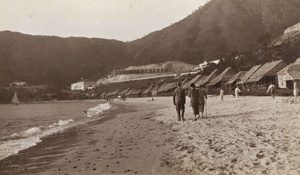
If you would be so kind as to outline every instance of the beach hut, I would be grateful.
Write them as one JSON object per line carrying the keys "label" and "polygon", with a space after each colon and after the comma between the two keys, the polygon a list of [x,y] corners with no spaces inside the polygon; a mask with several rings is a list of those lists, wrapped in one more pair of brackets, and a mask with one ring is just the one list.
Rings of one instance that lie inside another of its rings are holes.
{"label": "beach hut", "polygon": [[123,90],[118,94],[123,95],[127,94],[125,93],[127,92],[131,89],[129,88]]}
{"label": "beach hut", "polygon": [[117,97],[118,93],[119,90],[117,89],[111,93],[111,96],[116,97]]}
{"label": "beach hut", "polygon": [[227,83],[225,83],[225,85],[226,89],[233,90],[236,85],[237,82],[241,80],[241,77],[247,72],[245,71],[241,71],[237,73],[232,77],[231,77]]}
{"label": "beach hut", "polygon": [[104,98],[106,96],[106,92],[102,92],[104,93],[100,94],[100,98]]}
{"label": "beach hut", "polygon": [[187,82],[191,80],[191,77],[187,77],[183,79],[182,84],[186,84]]}
{"label": "beach hut", "polygon": [[152,95],[150,90],[155,86],[152,84],[142,93],[142,96],[151,96]]}
{"label": "beach hut", "polygon": [[175,77],[174,81],[179,82],[183,83],[181,84],[183,85],[187,83],[189,81],[194,78],[196,74],[180,74],[179,76]]}
{"label": "beach hut", "polygon": [[137,89],[133,91],[133,93],[132,91],[130,95],[133,97],[140,97],[141,93],[141,89]]}
{"label": "beach hut", "polygon": [[192,83],[194,83],[202,79],[203,77],[203,76],[201,73],[200,75],[196,75],[194,78],[189,81],[185,82],[185,84],[183,84],[182,89],[188,89]]}
{"label": "beach hut", "polygon": [[164,83],[160,86],[159,87],[157,90],[157,93],[163,90],[165,86],[167,86],[168,83]]}
{"label": "beach hut", "polygon": [[160,86],[158,85],[154,86],[150,91],[152,96],[157,96],[157,90],[158,90]]}
{"label": "beach hut", "polygon": [[166,87],[165,91],[167,94],[165,95],[173,95],[174,90],[177,88],[177,82],[171,82],[167,88]]}
{"label": "beach hut", "polygon": [[131,89],[129,90],[125,93],[126,98],[127,97],[130,96],[133,91],[134,93],[135,89]]}
{"label": "beach hut", "polygon": [[248,79],[263,65],[259,64],[261,65],[256,65],[254,66],[241,77],[239,81],[238,80],[236,84],[239,86],[241,86],[245,89],[247,89],[250,88],[245,85],[247,84],[245,84]]}
{"label": "beach hut", "polygon": [[157,91],[158,95],[170,95],[174,92],[173,91],[177,86],[177,82],[171,82],[169,83],[162,88],[161,88]]}
{"label": "beach hut", "polygon": [[236,71],[235,71],[230,67],[227,68],[219,75],[210,81],[206,86],[210,89],[224,88],[225,87],[225,83],[229,81],[229,79],[233,77],[236,73]]}
{"label": "beach hut", "polygon": [[153,86],[153,84],[150,84],[142,93],[141,95],[144,96],[148,96],[151,94],[149,92]]}
{"label": "beach hut", "polygon": [[106,95],[106,97],[112,96],[111,95],[113,91],[109,91]]}
{"label": "beach hut", "polygon": [[277,73],[278,81],[278,87],[281,88],[293,89],[293,83],[296,82],[298,88],[300,89],[300,58],[298,58],[294,63],[289,65],[285,67]]}
{"label": "beach hut", "polygon": [[274,61],[266,63],[262,66],[255,72],[251,75],[251,77],[245,83],[253,89],[266,89],[268,84],[272,83],[276,86],[278,87],[278,81],[277,72],[284,68],[287,64],[285,63],[281,60],[276,60],[278,61]]}
{"label": "beach hut", "polygon": [[119,95],[121,95],[121,98],[126,98],[126,94],[130,89],[130,87],[126,89],[123,89],[120,93],[119,91]]}
{"label": "beach hut", "polygon": [[218,76],[218,69],[216,69],[212,72],[211,73],[211,74],[205,77],[204,77],[200,80],[194,83],[198,86],[204,86],[210,82],[210,81]]}

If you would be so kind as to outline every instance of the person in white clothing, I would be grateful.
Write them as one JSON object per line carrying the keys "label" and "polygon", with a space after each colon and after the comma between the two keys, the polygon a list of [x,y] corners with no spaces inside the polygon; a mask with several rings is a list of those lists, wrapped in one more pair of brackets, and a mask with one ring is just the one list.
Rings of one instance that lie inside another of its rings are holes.
{"label": "person in white clothing", "polygon": [[222,87],[220,90],[220,99],[223,100],[224,95],[224,91]]}
{"label": "person in white clothing", "polygon": [[293,94],[296,100],[297,96],[298,98],[299,88],[297,86],[297,82],[293,82],[295,83],[292,85],[294,85],[293,90]]}
{"label": "person in white clothing", "polygon": [[266,93],[269,93],[270,91],[270,94],[274,100],[275,97],[274,95],[275,93],[275,85],[271,83],[268,88]]}
{"label": "person in white clothing", "polygon": [[238,86],[235,88],[235,93],[236,99],[239,99],[239,95],[241,91]]}

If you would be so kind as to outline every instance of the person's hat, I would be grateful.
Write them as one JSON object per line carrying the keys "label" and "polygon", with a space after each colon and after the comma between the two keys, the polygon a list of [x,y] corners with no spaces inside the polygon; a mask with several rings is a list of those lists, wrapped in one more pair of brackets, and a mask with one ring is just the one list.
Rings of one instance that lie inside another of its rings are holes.
{"label": "person's hat", "polygon": [[181,82],[177,82],[177,86],[181,86]]}

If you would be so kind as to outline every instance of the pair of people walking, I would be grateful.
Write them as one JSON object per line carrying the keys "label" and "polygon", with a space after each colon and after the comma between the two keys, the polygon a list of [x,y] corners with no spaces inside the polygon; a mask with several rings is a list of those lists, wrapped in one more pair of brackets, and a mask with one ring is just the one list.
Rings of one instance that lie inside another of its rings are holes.
{"label": "pair of people walking", "polygon": [[193,110],[195,116],[195,120],[199,119],[204,117],[203,112],[204,114],[204,110],[205,102],[207,98],[207,94],[205,90],[204,90],[202,86],[201,85],[199,89],[196,88],[194,83],[192,83],[189,90],[188,95],[190,98],[190,104]]}
{"label": "pair of people walking", "polygon": [[[203,117],[205,103],[205,99],[207,99],[207,94],[204,90],[202,86],[198,89],[197,90],[194,83],[192,83],[189,90],[188,95],[189,96],[191,101],[190,102],[192,108],[195,116],[195,120],[196,120],[201,117]],[[181,84],[179,81],[177,85],[178,86],[174,91],[173,98],[173,102],[176,107],[177,114],[178,118],[179,121],[183,120],[184,121],[185,120],[184,116],[185,108],[185,101],[186,103],[185,95],[185,91],[181,88]]]}

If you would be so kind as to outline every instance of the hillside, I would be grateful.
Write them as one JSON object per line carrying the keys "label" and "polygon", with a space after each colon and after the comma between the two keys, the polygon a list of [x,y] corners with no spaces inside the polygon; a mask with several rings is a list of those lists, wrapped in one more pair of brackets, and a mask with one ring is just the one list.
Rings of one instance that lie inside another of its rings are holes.
{"label": "hillside", "polygon": [[[137,66],[150,64],[161,63],[168,61],[179,61],[192,64],[199,64],[205,60],[209,61],[225,57],[235,56],[247,52],[252,52],[242,64],[253,64],[258,60],[262,61],[271,57],[283,59],[294,59],[300,57],[297,51],[297,43],[268,49],[265,48],[266,44],[282,35],[285,29],[295,24],[300,22],[300,0],[295,0],[212,0],[204,6],[200,8],[184,19],[159,31],[156,31],[140,39],[126,43],[120,41],[103,39],[70,37],[71,38],[63,38],[52,36],[34,36],[8,31],[0,32],[0,87],[7,86],[14,81],[25,81],[30,85],[41,84],[56,85],[67,86],[83,77],[86,78],[96,80],[110,73],[114,70],[124,69],[129,66]],[[290,50],[292,53],[285,53]],[[226,64],[231,64],[230,60]]]}
{"label": "hillside", "polygon": [[0,32],[0,80],[1,86],[7,86],[14,81],[26,81],[29,85],[38,84],[61,85],[67,85],[78,80],[83,77],[88,78],[93,78],[97,79],[98,77],[106,74],[112,70],[112,67],[118,67],[126,59],[126,54],[125,43],[118,41],[112,40],[81,38],[62,38],[50,36],[34,36],[11,32],[5,31],[7,32]]}
{"label": "hillside", "polygon": [[126,81],[130,81],[136,79],[140,79],[161,76],[170,75],[174,75],[179,74],[183,72],[190,72],[196,65],[189,64],[181,62],[175,61],[168,61],[164,63],[153,64],[138,66],[130,66],[124,69],[116,71],[113,71],[112,74],[108,75],[97,80],[97,84],[106,84],[110,83]]}
{"label": "hillside", "polygon": [[168,27],[162,30],[151,33],[145,37],[130,43],[130,50],[133,56],[131,60],[137,64],[143,64],[151,62],[161,62],[169,60],[179,60],[185,62],[196,64],[205,60],[207,61],[222,57],[236,51],[241,53],[247,51],[252,47],[258,45],[266,37],[273,39],[281,35],[286,28],[299,22],[300,16],[300,0],[263,0],[212,0],[189,16],[175,24]]}

